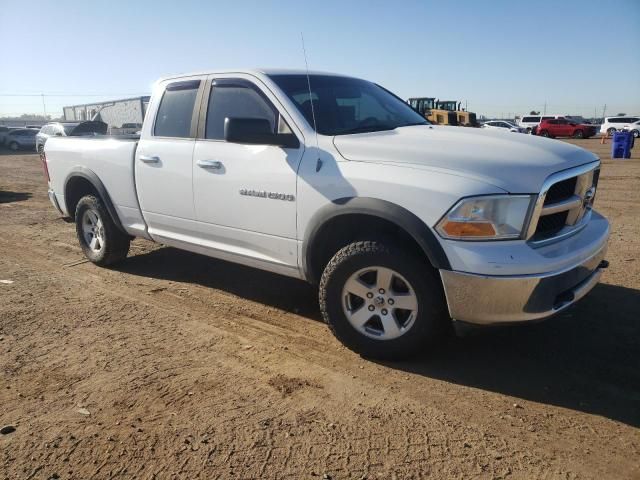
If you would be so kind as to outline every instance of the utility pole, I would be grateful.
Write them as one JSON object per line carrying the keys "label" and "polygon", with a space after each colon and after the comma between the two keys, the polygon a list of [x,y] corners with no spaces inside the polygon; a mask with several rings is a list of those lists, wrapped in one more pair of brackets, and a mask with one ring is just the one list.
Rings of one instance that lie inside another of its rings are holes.
{"label": "utility pole", "polygon": [[546,115],[547,105],[546,100],[544,104],[543,115]]}
{"label": "utility pole", "polygon": [[606,104],[604,104],[603,109],[602,118],[603,116],[603,121],[604,121],[606,110]]}
{"label": "utility pole", "polygon": [[43,108],[44,116],[45,121],[47,116],[46,110],[45,95],[43,94],[41,94],[42,98]]}

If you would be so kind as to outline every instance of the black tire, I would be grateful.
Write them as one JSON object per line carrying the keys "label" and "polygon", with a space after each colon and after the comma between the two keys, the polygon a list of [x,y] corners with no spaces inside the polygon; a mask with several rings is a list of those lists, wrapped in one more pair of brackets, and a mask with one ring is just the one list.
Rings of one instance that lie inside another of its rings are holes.
{"label": "black tire", "polygon": [[9,144],[9,148],[13,151],[18,151],[19,149],[19,144],[16,142],[12,142]]}
{"label": "black tire", "polygon": [[577,139],[581,139],[584,138],[584,132],[581,130],[576,130],[573,135],[573,137]]}
{"label": "black tire", "polygon": [[638,130],[632,130],[632,134],[634,138],[639,138],[640,136],[640,131]]}
{"label": "black tire", "polygon": [[547,130],[542,130],[539,135],[544,137],[551,138],[551,136]]}
{"label": "black tire", "polygon": [[616,131],[616,129],[614,128],[609,128],[607,131],[607,135],[611,138]]}
{"label": "black tire", "polygon": [[[123,260],[127,256],[130,245],[130,237],[118,229],[100,198],[92,195],[88,195],[81,198],[78,203],[76,208],[75,215],[76,231],[79,243],[86,258],[96,265],[103,266],[108,266]],[[86,238],[83,229],[83,223],[85,220],[85,215],[88,211],[98,217],[101,221],[101,236],[103,241],[97,251],[92,249]]]}
{"label": "black tire", "polygon": [[[321,278],[319,290],[319,303],[324,320],[338,339],[346,346],[365,357],[388,360],[397,360],[407,358],[427,350],[438,340],[451,324],[445,303],[442,285],[428,261],[390,243],[377,240],[353,242],[337,252],[326,267]],[[396,338],[383,340],[369,337],[357,330],[349,321],[343,308],[343,288],[348,279],[357,272],[368,267],[381,267],[391,269],[403,276],[409,283],[413,289],[417,298],[417,314],[412,324],[405,333]]]}
{"label": "black tire", "polygon": [[527,127],[526,130],[526,134],[532,134],[532,129],[529,127]]}

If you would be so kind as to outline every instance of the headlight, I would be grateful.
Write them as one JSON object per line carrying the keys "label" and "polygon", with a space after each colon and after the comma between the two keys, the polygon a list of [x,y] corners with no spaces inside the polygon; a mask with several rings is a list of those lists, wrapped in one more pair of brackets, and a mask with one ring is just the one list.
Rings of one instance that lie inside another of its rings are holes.
{"label": "headlight", "polygon": [[436,230],[443,238],[462,240],[484,240],[517,239],[522,237],[533,196],[529,195],[493,195],[489,196],[472,197],[461,200],[449,210],[436,226]]}

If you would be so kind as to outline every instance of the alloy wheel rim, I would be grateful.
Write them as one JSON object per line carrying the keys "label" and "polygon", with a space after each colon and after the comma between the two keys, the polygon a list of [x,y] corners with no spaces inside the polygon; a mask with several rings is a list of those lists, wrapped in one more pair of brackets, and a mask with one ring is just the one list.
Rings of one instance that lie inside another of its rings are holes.
{"label": "alloy wheel rim", "polygon": [[390,268],[378,266],[374,266],[359,270],[350,276],[345,283],[342,293],[343,310],[350,324],[360,333],[368,337],[380,340],[391,340],[406,334],[414,324],[418,313],[418,300],[415,291],[411,285],[402,275]]}
{"label": "alloy wheel rim", "polygon": [[100,252],[104,246],[104,228],[103,223],[99,215],[94,210],[87,210],[83,213],[82,220],[82,230],[84,239],[86,244],[90,250],[96,253]]}

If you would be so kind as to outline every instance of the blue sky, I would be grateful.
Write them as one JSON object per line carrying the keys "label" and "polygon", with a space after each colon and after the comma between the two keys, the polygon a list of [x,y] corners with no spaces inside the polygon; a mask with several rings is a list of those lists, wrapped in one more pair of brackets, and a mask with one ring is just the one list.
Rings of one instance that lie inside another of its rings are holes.
{"label": "blue sky", "polygon": [[0,45],[4,45],[0,70],[0,116],[23,112],[42,113],[42,98],[10,95],[44,93],[48,113],[61,114],[62,106],[149,92],[151,83],[163,75],[196,70],[251,67],[305,67],[299,34],[303,31],[311,69],[346,73],[376,81],[403,97],[426,96],[467,101],[471,111],[498,116],[542,109],[546,101],[548,113],[601,114],[604,103],[608,113],[640,113],[640,0],[572,1],[357,1],[353,0],[289,1],[142,1],[0,0]]}

